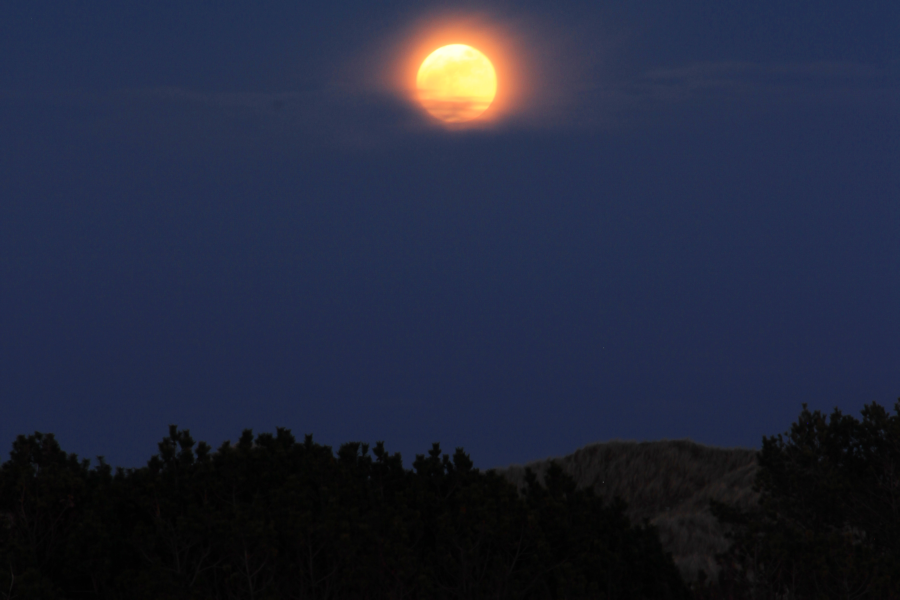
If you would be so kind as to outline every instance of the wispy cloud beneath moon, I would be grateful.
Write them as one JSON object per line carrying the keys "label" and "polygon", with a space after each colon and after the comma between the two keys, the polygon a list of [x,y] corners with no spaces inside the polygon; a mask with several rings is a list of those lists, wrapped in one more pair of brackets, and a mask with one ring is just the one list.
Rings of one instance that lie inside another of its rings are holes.
{"label": "wispy cloud beneath moon", "polygon": [[[179,87],[159,87],[101,92],[82,91],[51,93],[0,92],[3,104],[68,106],[73,109],[67,125],[71,133],[110,138],[127,137],[194,151],[210,145],[258,148],[288,144],[300,150],[318,151],[326,148],[363,152],[395,143],[431,130],[422,115],[393,95],[344,83],[331,83],[300,91],[256,92],[202,91]],[[626,130],[639,127],[654,115],[695,107],[722,111],[743,110],[750,106],[759,111],[795,106],[842,105],[851,108],[889,109],[900,105],[900,73],[889,68],[846,62],[760,64],[745,62],[702,62],[669,69],[649,70],[638,75],[576,86],[543,103],[538,112],[525,111],[500,124],[499,131],[545,131]]]}

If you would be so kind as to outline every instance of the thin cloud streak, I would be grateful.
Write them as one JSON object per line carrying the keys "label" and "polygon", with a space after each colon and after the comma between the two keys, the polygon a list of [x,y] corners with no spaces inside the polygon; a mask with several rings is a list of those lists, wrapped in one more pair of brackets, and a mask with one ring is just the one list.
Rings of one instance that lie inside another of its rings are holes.
{"label": "thin cloud streak", "polygon": [[[360,152],[395,144],[411,136],[434,131],[418,112],[392,96],[345,85],[334,84],[301,91],[259,92],[198,91],[179,87],[160,87],[103,92],[77,91],[54,93],[0,92],[0,102],[16,104],[67,106],[88,109],[72,127],[75,132],[104,137],[139,135],[149,142],[182,144],[189,137],[189,147],[211,143],[265,144],[275,141],[297,142],[300,146]],[[711,107],[726,111],[750,104],[758,110],[807,105],[843,105],[848,107],[884,109],[900,105],[900,78],[896,70],[849,62],[794,63],[767,65],[744,62],[703,62],[670,69],[651,70],[633,78],[583,88],[552,104],[545,105],[540,113],[530,113],[501,124],[497,131],[544,131],[625,130],[640,127],[645,115],[693,106]]]}
{"label": "thin cloud streak", "polygon": [[746,62],[705,62],[679,68],[649,71],[634,81],[624,84],[620,89],[623,95],[649,99],[648,104],[664,105],[701,99],[714,98],[722,100],[752,100],[772,105],[788,103],[877,103],[895,101],[900,97],[900,79],[897,74],[874,66],[845,62],[826,62],[765,65]]}

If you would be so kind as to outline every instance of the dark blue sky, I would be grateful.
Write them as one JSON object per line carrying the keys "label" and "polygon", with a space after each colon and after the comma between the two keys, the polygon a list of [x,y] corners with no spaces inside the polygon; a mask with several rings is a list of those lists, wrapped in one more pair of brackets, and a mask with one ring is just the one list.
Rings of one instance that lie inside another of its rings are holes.
{"label": "dark blue sky", "polygon": [[[762,436],[786,431],[806,401],[811,408],[855,414],[869,401],[892,407],[900,392],[900,13],[897,2],[557,2],[128,3],[12,2],[0,4],[0,446],[4,457],[17,433],[54,432],[66,450],[125,466],[143,465],[173,422],[216,447],[249,426],[259,433],[283,426],[327,444],[382,440],[408,462],[438,440],[447,451],[462,445],[481,469],[563,454],[596,440],[687,438],[710,445],[760,447]],[[452,20],[473,22],[519,49],[516,74],[532,85],[489,127],[457,131],[436,127],[385,82],[407,43]]]}

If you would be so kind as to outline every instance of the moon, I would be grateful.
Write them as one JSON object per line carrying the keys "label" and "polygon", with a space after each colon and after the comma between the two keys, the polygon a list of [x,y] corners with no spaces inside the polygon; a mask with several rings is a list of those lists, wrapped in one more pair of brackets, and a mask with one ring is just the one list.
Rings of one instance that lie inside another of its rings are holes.
{"label": "moon", "polygon": [[497,90],[497,79],[494,67],[490,60],[478,50],[470,46],[462,44],[452,44],[435,49],[421,64],[416,77],[416,86],[419,100],[426,111],[436,118],[447,123],[460,123],[476,119],[486,111],[493,101]]}

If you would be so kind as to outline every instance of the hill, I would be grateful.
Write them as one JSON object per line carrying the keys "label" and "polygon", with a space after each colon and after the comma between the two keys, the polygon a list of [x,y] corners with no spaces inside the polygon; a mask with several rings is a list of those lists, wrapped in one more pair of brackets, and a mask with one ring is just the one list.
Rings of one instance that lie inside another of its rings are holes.
{"label": "hill", "polygon": [[686,582],[696,581],[700,570],[715,579],[719,570],[714,559],[715,554],[726,550],[729,544],[723,529],[709,511],[709,500],[713,499],[746,509],[755,504],[759,495],[751,490],[757,469],[757,451],[752,449],[711,447],[685,439],[642,442],[616,440],[588,445],[564,457],[547,459],[492,470],[518,486],[521,492],[525,484],[525,468],[531,468],[541,482],[551,462],[557,461],[565,472],[574,478],[579,488],[591,488],[608,502],[618,495],[628,504],[627,515],[633,522],[640,523],[645,519],[658,527],[663,549],[671,553]]}

